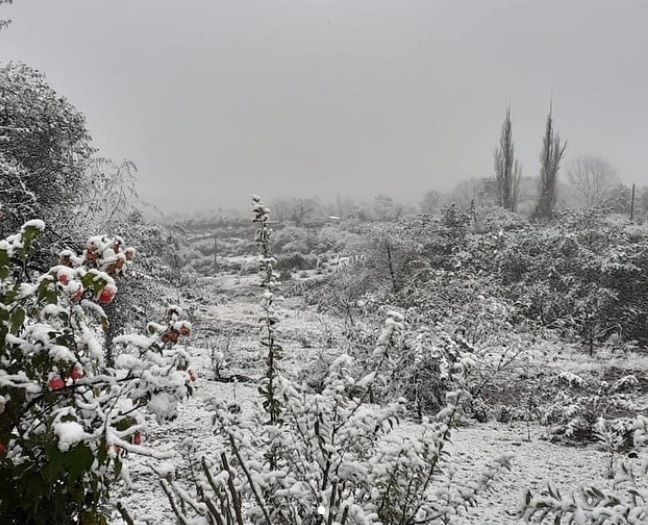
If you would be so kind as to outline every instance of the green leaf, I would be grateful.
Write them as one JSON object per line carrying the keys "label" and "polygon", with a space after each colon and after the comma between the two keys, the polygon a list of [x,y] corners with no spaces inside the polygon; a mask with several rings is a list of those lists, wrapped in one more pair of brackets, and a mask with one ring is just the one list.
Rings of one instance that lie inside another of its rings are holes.
{"label": "green leaf", "polygon": [[64,457],[62,452],[56,447],[48,447],[48,462],[43,471],[45,478],[49,483],[57,479],[61,471],[64,471]]}
{"label": "green leaf", "polygon": [[120,459],[118,457],[115,461],[114,471],[116,480],[120,475],[122,470],[123,465],[122,461],[118,460]]}
{"label": "green leaf", "polygon": [[120,431],[125,431],[136,423],[136,419],[130,416],[126,416],[114,425],[116,429]]}
{"label": "green leaf", "polygon": [[75,480],[81,477],[86,472],[90,470],[94,460],[94,456],[91,450],[86,445],[82,444],[71,449],[66,454],[66,458],[67,470],[70,477]]}
{"label": "green leaf", "polygon": [[81,279],[81,283],[85,288],[89,288],[94,284],[95,274],[91,272],[87,272]]}
{"label": "green leaf", "polygon": [[15,309],[11,316],[11,331],[16,334],[22,327],[26,317],[26,313],[25,308],[19,307]]}
{"label": "green leaf", "polygon": [[33,243],[42,233],[41,229],[35,226],[31,225],[23,226],[22,234],[23,246],[20,253],[23,258],[26,258],[32,248]]}

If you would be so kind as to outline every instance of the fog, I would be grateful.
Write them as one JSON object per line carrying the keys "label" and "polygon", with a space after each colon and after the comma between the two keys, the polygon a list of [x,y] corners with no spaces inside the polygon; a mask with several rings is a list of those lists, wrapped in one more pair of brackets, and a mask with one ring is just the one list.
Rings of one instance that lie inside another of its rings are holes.
{"label": "fog", "polygon": [[2,16],[14,19],[10,29],[0,34],[0,61],[21,60],[45,72],[51,84],[86,114],[95,142],[105,156],[130,159],[139,166],[141,195],[171,212],[246,205],[250,193],[259,192],[268,197],[285,194],[332,198],[338,193],[364,200],[382,192],[404,201],[418,202],[427,188],[447,189],[463,178],[491,176],[494,150],[507,104],[512,106],[514,136],[524,175],[537,176],[544,120],[552,96],[556,129],[568,143],[566,160],[591,152],[612,162],[624,183],[648,183],[648,62],[648,3],[642,0],[497,1],[242,1],[186,0],[182,2],[160,1],[16,0],[12,6],[2,6]]}

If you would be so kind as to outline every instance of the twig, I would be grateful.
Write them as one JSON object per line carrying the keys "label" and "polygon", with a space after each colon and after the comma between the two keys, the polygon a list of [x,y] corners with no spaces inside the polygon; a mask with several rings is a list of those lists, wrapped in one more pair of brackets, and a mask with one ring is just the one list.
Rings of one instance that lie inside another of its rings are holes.
{"label": "twig", "polygon": [[228,472],[228,476],[227,483],[232,497],[233,505],[238,525],[245,525],[242,515],[240,494],[237,491],[234,485],[233,481],[234,473],[229,466],[226,454],[223,452],[221,455],[221,459],[224,469]]}
{"label": "twig", "polygon": [[127,524],[128,525],[135,525],[134,521],[128,512],[126,508],[122,505],[121,500],[119,503],[118,501],[116,507],[120,514],[121,514],[122,518]]}
{"label": "twig", "polygon": [[174,499],[172,493],[171,489],[170,489],[167,481],[161,478],[160,483],[169,500],[171,506],[181,525],[189,525],[186,519],[183,515],[178,508]]}
{"label": "twig", "polygon": [[265,519],[268,525],[272,525],[269,513],[266,506],[257,490],[256,486],[249,471],[246,466],[241,456],[237,447],[234,438],[230,433],[229,437],[232,448],[238,460],[240,465],[248,480],[250,487],[255,498],[263,513]]}

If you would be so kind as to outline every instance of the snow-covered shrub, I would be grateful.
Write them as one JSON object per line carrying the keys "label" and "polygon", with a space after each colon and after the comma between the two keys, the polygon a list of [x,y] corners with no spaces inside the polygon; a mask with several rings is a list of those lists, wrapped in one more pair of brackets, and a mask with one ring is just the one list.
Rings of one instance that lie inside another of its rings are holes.
{"label": "snow-covered shrub", "polygon": [[415,238],[406,234],[400,224],[377,224],[367,232],[367,239],[364,248],[363,256],[365,271],[369,274],[374,290],[378,291],[383,288],[393,294],[397,294],[403,290],[406,282],[421,266],[421,256],[422,244]]}
{"label": "snow-covered shrub", "polygon": [[222,379],[222,373],[228,368],[231,355],[230,349],[231,337],[223,336],[221,335],[213,342],[210,351],[210,359],[212,371],[214,375],[214,379],[218,380]]}
{"label": "snow-covered shrub", "polygon": [[318,253],[334,252],[339,253],[343,252],[346,247],[347,243],[348,232],[343,231],[337,227],[331,226],[325,226],[319,230],[317,238],[317,249]]}
{"label": "snow-covered shrub", "polygon": [[167,486],[170,498],[179,500],[183,505],[174,504],[176,512],[187,522],[193,514],[216,523],[310,524],[331,523],[390,525],[418,522],[435,524],[460,523],[462,513],[475,503],[479,492],[489,490],[501,471],[509,466],[509,456],[501,457],[485,466],[484,473],[467,482],[453,480],[449,473],[450,458],[447,449],[453,420],[463,397],[468,395],[462,381],[471,365],[469,356],[463,355],[452,368],[454,389],[448,394],[446,407],[433,419],[424,418],[419,427],[399,423],[405,410],[401,401],[381,406],[368,403],[370,390],[387,379],[393,365],[392,352],[402,334],[402,315],[390,312],[375,349],[372,371],[363,377],[354,377],[352,359],[344,353],[331,364],[321,394],[307,394],[296,384],[281,378],[282,419],[276,424],[263,424],[264,414],[245,414],[229,405],[215,403],[215,422],[223,441],[223,449],[219,456],[202,459],[204,477],[193,494],[175,484]]}
{"label": "snow-covered shrub", "polygon": [[77,224],[76,207],[88,196],[78,192],[83,180],[86,163],[93,151],[85,118],[72,104],[49,86],[43,74],[24,64],[17,62],[4,63],[0,67],[0,106],[2,110],[2,127],[0,163],[0,201],[3,206],[3,216],[0,222],[0,239],[18,230],[24,221],[39,217],[47,219],[50,228],[46,235],[57,240],[57,236],[48,233],[69,234],[74,231]]}
{"label": "snow-covered shrub", "polygon": [[[406,344],[402,346],[398,354],[398,361],[380,398],[389,398],[396,395],[406,398],[410,409],[415,413],[419,420],[425,415],[433,414],[442,409],[446,402],[446,396],[452,385],[452,369],[457,360],[466,352],[448,335],[442,338],[443,344],[436,344],[431,340],[430,335],[422,331],[417,334]],[[469,384],[469,374],[475,371],[474,355],[471,369],[466,371],[465,382]]]}
{"label": "snow-covered shrub", "polygon": [[[590,483],[585,483],[568,494],[564,494],[550,485],[546,490],[535,494],[527,490],[524,496],[521,515],[525,520],[540,523],[549,518],[555,523],[582,525],[608,525],[619,524],[640,525],[648,522],[648,492],[646,488],[648,465],[645,459],[641,461],[622,460],[613,463],[613,479],[612,488],[600,487]],[[637,448],[644,449],[648,443],[648,419],[640,415],[634,423],[634,443]]]}
{"label": "snow-covered shrub", "polygon": [[328,278],[324,286],[316,289],[308,294],[306,299],[310,302],[316,302],[320,311],[331,311],[342,318],[348,335],[355,331],[358,322],[361,316],[362,302],[371,289],[372,281],[369,274],[361,263],[355,263],[342,268]]}
{"label": "snow-covered shrub", "polygon": [[276,266],[278,271],[303,270],[308,270],[315,269],[317,265],[317,256],[313,254],[304,255],[298,252],[294,252],[289,254],[278,257]]}
{"label": "snow-covered shrub", "polygon": [[405,408],[403,399],[380,405],[371,404],[372,392],[384,387],[399,362],[398,350],[402,344],[404,315],[390,310],[372,353],[366,360],[366,373],[356,376],[352,357],[344,352],[328,366],[321,392],[313,393],[284,377],[278,364],[281,354],[275,338],[277,318],[274,312],[274,291],[276,283],[269,247],[268,210],[258,198],[254,199],[255,222],[259,223],[257,239],[261,248],[264,292],[262,326],[264,333],[262,342],[267,349],[266,375],[259,391],[263,399],[262,407],[253,413],[244,413],[238,405],[214,402],[214,422],[223,444],[215,456],[201,458],[202,478],[196,481],[194,493],[174,482],[162,479],[162,485],[180,522],[188,523],[195,518],[209,523],[307,525],[333,524],[364,525],[393,525],[406,523],[457,524],[462,513],[475,504],[479,493],[489,490],[500,473],[509,466],[509,455],[489,463],[476,479],[464,482],[454,480],[447,447],[455,417],[463,400],[471,397],[465,380],[474,363],[470,354],[459,349],[447,372],[450,385],[443,409],[432,419],[425,417],[417,428],[401,423]]}
{"label": "snow-covered shrub", "polygon": [[315,239],[308,229],[298,226],[291,225],[278,229],[273,240],[273,245],[277,253],[310,253],[314,245]]}
{"label": "snow-covered shrub", "polygon": [[628,419],[607,420],[601,416],[594,426],[594,430],[599,443],[607,454],[608,462],[606,473],[606,477],[613,478],[614,474],[616,455],[632,447],[633,443],[634,424],[632,420]]}
{"label": "snow-covered shrub", "polygon": [[610,393],[623,392],[631,389],[637,386],[639,382],[636,376],[632,374],[626,375],[620,378],[616,381],[610,386]]}
{"label": "snow-covered shrub", "polygon": [[570,387],[582,387],[585,385],[585,381],[579,376],[569,371],[565,371],[558,374],[558,380],[565,383]]}
{"label": "snow-covered shrub", "polygon": [[[561,372],[556,379],[560,390],[556,393],[553,400],[545,407],[541,417],[541,423],[550,426],[550,438],[554,441],[565,441],[569,443],[583,443],[601,441],[601,418],[609,418],[616,421],[606,423],[605,428],[616,435],[619,442],[618,448],[630,448],[632,432],[621,416],[638,413],[638,408],[631,398],[617,389],[626,383],[620,380],[611,385],[604,381],[587,382],[573,373]],[[564,390],[565,386],[569,386],[572,391]]]}
{"label": "snow-covered shrub", "polygon": [[590,352],[607,341],[613,333],[623,341],[637,340],[644,343],[648,337],[645,320],[645,298],[648,294],[648,257],[642,237],[636,235],[637,226],[609,221],[591,211],[562,214],[559,223],[544,226],[530,225],[516,232],[505,232],[501,248],[494,259],[500,277],[505,285],[503,289],[509,297],[520,304],[522,313],[566,334],[574,333]]}
{"label": "snow-covered shrub", "polygon": [[[92,238],[84,255],[62,252],[60,263],[43,274],[36,274],[29,263],[35,242],[45,228],[41,221],[30,221],[17,233],[0,242],[0,522],[8,524],[39,523],[107,523],[102,508],[113,480],[120,476],[129,479],[122,459],[125,452],[161,457],[165,455],[142,445],[146,408],[160,419],[174,418],[178,402],[190,393],[187,352],[160,334],[121,336],[114,341],[119,347],[114,368],[108,367],[104,359],[105,332],[108,328],[103,306],[111,303],[118,292],[113,276],[128,263],[130,250],[124,249],[124,258],[107,256],[107,246],[116,246],[116,239]],[[187,325],[176,320],[178,332],[187,333]]]}

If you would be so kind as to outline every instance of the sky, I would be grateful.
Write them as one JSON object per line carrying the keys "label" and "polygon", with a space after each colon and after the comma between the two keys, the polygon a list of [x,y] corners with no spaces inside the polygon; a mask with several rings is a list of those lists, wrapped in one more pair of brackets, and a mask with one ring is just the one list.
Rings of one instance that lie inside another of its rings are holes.
{"label": "sky", "polygon": [[609,160],[625,183],[648,184],[648,0],[15,0],[12,6],[0,6],[0,18],[11,18],[14,24],[0,34],[0,62],[22,61],[46,73],[49,83],[86,115],[93,138],[102,155],[116,160],[131,159],[139,168],[139,194],[167,211],[193,211],[245,206],[254,192],[271,199],[280,195],[334,197],[338,194],[365,201],[384,193],[406,202],[419,202],[427,189],[447,190],[462,179],[492,176],[494,151],[507,104],[511,104],[514,137],[524,176],[537,176],[544,123],[551,96],[556,129],[568,143],[566,163],[580,155],[593,154]]}

